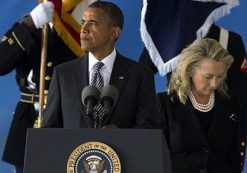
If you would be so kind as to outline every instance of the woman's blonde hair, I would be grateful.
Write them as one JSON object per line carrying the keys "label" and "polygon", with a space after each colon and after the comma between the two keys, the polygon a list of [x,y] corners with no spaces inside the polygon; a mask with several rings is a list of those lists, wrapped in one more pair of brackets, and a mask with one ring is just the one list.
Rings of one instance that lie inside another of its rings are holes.
{"label": "woman's blonde hair", "polygon": [[222,62],[225,64],[225,73],[222,81],[219,86],[217,90],[218,91],[222,94],[227,96],[227,85],[225,81],[226,80],[227,72],[234,60],[232,56],[228,53],[228,51],[221,46],[218,41],[209,38],[205,38],[203,39],[197,40],[183,50],[181,54],[177,65],[175,70],[172,73],[172,75],[170,81],[168,85],[168,95],[173,94],[171,93],[176,92],[178,96],[181,103],[185,104],[187,98],[187,94],[190,89],[191,85],[191,77],[201,64],[204,59],[210,59],[215,61]]}

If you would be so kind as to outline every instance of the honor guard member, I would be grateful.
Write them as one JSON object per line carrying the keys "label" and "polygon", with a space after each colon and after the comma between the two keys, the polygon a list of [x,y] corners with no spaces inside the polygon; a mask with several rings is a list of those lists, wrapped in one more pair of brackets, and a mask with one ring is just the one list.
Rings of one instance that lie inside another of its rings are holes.
{"label": "honor guard member", "polygon": [[[4,35],[0,44],[0,75],[2,76],[7,74],[14,70],[16,71],[15,79],[20,91],[20,99],[16,106],[3,155],[2,160],[14,165],[15,165],[17,172],[22,172],[24,161],[24,157],[26,134],[28,128],[32,128],[38,115],[39,89],[40,63],[41,59],[41,38],[42,32],[40,28],[45,24],[51,21],[54,10],[54,6],[52,2],[45,2],[47,3],[40,4],[31,11],[31,13],[23,17],[19,22],[15,23],[9,31]],[[53,27],[49,27],[48,36],[47,55],[47,59],[45,79],[45,89],[44,94],[47,95],[50,82],[54,66],[73,59],[77,58],[76,54],[71,51],[65,44],[57,34]]]}
{"label": "honor guard member", "polygon": [[229,88],[229,90],[233,91],[238,98],[239,98],[240,108],[240,148],[241,162],[241,166],[243,167],[245,156],[247,136],[246,132],[247,130],[247,111],[246,107],[247,101],[247,89],[246,91],[247,85],[247,70],[246,53],[243,41],[240,35],[232,31],[227,30],[224,28],[213,24],[210,28],[210,29],[206,37],[211,38],[218,40],[223,47],[228,50],[228,51],[234,58],[234,62],[228,72],[228,77],[227,84]]}

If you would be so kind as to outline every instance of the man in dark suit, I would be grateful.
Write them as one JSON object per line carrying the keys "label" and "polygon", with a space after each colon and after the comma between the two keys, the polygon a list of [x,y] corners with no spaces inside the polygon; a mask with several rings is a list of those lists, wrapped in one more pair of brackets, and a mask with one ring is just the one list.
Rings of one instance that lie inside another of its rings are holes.
{"label": "man in dark suit", "polygon": [[144,66],[124,57],[117,52],[114,46],[121,32],[123,26],[124,18],[120,8],[111,2],[96,1],[90,5],[84,12],[82,19],[81,36],[81,48],[85,51],[90,52],[84,58],[73,61],[57,66],[54,70],[53,78],[49,89],[48,102],[44,115],[43,127],[53,127],[76,128],[84,127],[88,128],[93,127],[92,119],[86,115],[86,110],[81,101],[81,92],[87,85],[91,85],[94,71],[93,68],[96,63],[100,62],[105,63],[99,72],[103,79],[104,85],[112,84],[119,90],[119,97],[115,106],[112,111],[111,115],[100,127],[107,128],[117,127],[122,128],[149,128],[151,119],[155,119],[155,96],[154,81],[152,73],[149,69]]}

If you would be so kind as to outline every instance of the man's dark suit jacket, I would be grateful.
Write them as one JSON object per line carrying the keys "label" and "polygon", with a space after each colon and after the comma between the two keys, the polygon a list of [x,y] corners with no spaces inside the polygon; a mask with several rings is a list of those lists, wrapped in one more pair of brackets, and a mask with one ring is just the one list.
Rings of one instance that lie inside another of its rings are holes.
{"label": "man's dark suit jacket", "polygon": [[[119,98],[107,122],[105,122],[101,125],[113,124],[121,128],[150,128],[149,124],[156,115],[155,112],[155,105],[156,101],[155,96],[154,80],[152,72],[147,68],[140,64],[132,60],[126,58],[117,53],[110,79],[110,84],[115,86],[119,92]],[[86,114],[86,109],[81,100],[81,93],[84,88],[89,85],[88,60],[88,55],[86,57],[60,65],[55,68],[49,90],[47,106],[45,110],[43,127],[53,127],[76,128],[89,128],[93,127],[93,122]]]}
{"label": "man's dark suit jacket", "polygon": [[167,93],[160,93],[157,97],[157,101],[160,117],[161,115],[161,124],[165,134],[170,152],[173,173],[240,173],[241,168],[240,166],[239,137],[239,116],[236,107],[235,102],[216,93],[215,98],[214,114],[212,123],[207,135],[203,130],[201,125],[192,105],[188,100],[184,106],[179,100],[175,94],[174,101],[171,101],[171,96],[168,96]]}

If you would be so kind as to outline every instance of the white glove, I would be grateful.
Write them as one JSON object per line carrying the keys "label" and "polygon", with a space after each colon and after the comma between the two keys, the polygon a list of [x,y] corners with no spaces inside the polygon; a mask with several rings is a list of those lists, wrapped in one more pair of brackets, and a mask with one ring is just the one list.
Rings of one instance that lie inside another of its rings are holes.
{"label": "white glove", "polygon": [[54,4],[52,2],[48,1],[45,2],[40,4],[35,7],[30,13],[31,17],[36,28],[40,28],[45,24],[51,21],[53,16],[54,8]]}

